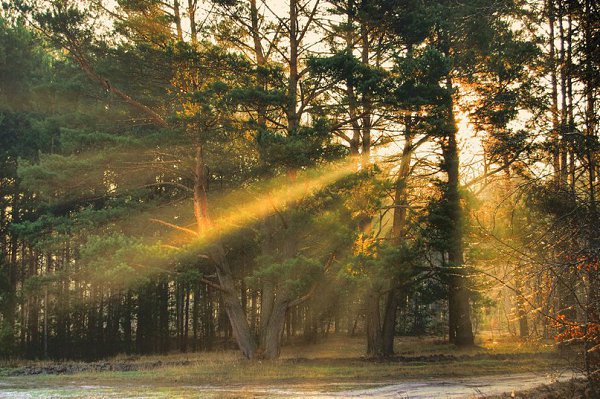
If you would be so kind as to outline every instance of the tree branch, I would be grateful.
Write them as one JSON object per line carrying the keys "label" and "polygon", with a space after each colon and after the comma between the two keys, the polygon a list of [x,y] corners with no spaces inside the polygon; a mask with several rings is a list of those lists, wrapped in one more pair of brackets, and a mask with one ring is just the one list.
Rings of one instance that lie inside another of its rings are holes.
{"label": "tree branch", "polygon": [[180,226],[167,222],[157,219],[151,218],[150,221],[167,226],[172,228],[189,234],[195,236],[193,237],[198,237],[198,233],[196,231]]}
{"label": "tree branch", "polygon": [[184,190],[189,192],[193,192],[193,189],[180,183],[174,182],[158,182],[160,183],[155,183],[143,185],[142,187],[144,188],[160,186],[173,186]]}
{"label": "tree branch", "polygon": [[227,292],[226,291],[223,287],[216,283],[212,281],[208,280],[204,278],[200,278],[199,281],[200,281],[211,287],[223,292]]}

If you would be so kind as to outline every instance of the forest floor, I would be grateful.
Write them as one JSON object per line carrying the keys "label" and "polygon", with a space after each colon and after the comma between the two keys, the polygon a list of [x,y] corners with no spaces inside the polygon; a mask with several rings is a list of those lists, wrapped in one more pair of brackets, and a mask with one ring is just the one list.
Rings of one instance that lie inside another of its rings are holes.
{"label": "forest floor", "polygon": [[436,338],[399,338],[396,343],[396,357],[383,361],[364,358],[364,339],[332,336],[312,345],[298,344],[284,347],[281,358],[275,361],[248,361],[232,350],[151,356],[119,356],[96,362],[75,362],[15,361],[0,365],[0,398],[61,397],[154,397],[304,397],[407,397],[414,398],[437,397],[467,397],[475,395],[496,395],[517,390],[528,389],[557,380],[564,381],[572,377],[577,365],[574,353],[558,353],[552,343],[523,343],[511,337],[482,339],[474,348],[459,349]]}

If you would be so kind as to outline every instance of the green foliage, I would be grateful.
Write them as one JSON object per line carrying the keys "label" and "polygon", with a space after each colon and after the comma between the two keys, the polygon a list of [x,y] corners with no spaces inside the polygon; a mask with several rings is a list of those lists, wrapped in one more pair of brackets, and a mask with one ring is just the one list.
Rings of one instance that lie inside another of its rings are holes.
{"label": "green foliage", "polygon": [[265,255],[256,259],[256,263],[261,266],[247,280],[250,285],[258,287],[263,283],[267,281],[277,284],[278,290],[294,296],[300,295],[307,292],[314,282],[322,276],[324,264],[320,260],[303,256],[297,256],[286,259],[280,262],[275,261],[272,257]]}
{"label": "green foliage", "polygon": [[68,156],[64,156],[56,154],[42,155],[39,163],[33,163],[22,161],[19,170],[19,176],[22,180],[23,187],[28,187],[35,190],[47,198],[51,198],[58,194],[79,196],[82,192],[75,189],[79,186],[83,192],[92,193],[95,185],[102,181],[104,171],[98,167],[98,162],[105,159],[100,155],[96,154],[85,158],[72,155]]}
{"label": "green foliage", "polygon": [[38,38],[19,20],[13,24],[0,16],[0,110],[22,111],[31,101],[30,92],[42,82],[44,77],[49,60],[38,45]]}
{"label": "green foliage", "polygon": [[417,0],[411,0],[399,2],[394,0],[381,0],[374,3],[370,9],[368,14],[368,18],[373,21],[375,26],[381,26],[385,29],[393,34],[397,41],[410,47],[418,45],[424,41],[433,31],[438,14],[431,6],[433,2],[424,2]]}
{"label": "green foliage", "polygon": [[260,87],[255,87],[250,86],[246,87],[242,87],[231,89],[229,96],[236,104],[255,106],[277,106],[284,103],[287,98],[285,92],[276,89],[274,90],[266,90]]}
{"label": "green foliage", "polygon": [[301,127],[285,135],[275,132],[264,130],[259,131],[256,139],[258,144],[262,160],[269,165],[282,167],[290,169],[300,169],[312,166],[319,162],[335,160],[340,158],[347,153],[346,147],[331,142],[331,135],[326,121],[322,119],[317,119],[311,127]]}
{"label": "green foliage", "polygon": [[81,129],[72,129],[64,127],[60,129],[60,143],[61,149],[64,154],[73,154],[106,149],[115,150],[125,147],[129,147],[139,145],[139,140],[133,137],[122,135],[118,135],[102,132],[92,132]]}
{"label": "green foliage", "polygon": [[[448,203],[448,187],[447,182],[437,180],[435,184],[437,191],[436,195],[428,202],[426,210],[420,217],[421,235],[426,244],[429,248],[442,254],[446,253],[450,248],[455,237],[453,235],[455,220],[451,213],[452,211]],[[460,195],[461,206],[464,215],[468,216],[473,205],[474,198],[467,191],[461,190]],[[469,230],[469,222],[467,217],[462,219],[461,229],[466,235]]]}
{"label": "green foliage", "polygon": [[129,237],[120,233],[89,236],[85,243],[80,250],[80,262],[84,267],[81,272],[89,279],[96,283],[107,282],[114,286],[125,288],[147,283],[157,276],[169,272],[169,265],[172,265],[172,259],[173,251],[163,247],[160,242],[148,243],[141,239]]}
{"label": "green foliage", "polygon": [[34,121],[28,114],[20,112],[16,113],[8,111],[0,111],[0,138],[2,145],[0,152],[0,157],[5,173],[15,174],[17,156],[29,159],[36,159],[39,151],[43,148],[48,148],[44,145],[49,142],[48,137],[34,127]]}
{"label": "green foliage", "polygon": [[451,93],[443,86],[443,81],[450,71],[451,67],[451,61],[438,49],[433,46],[427,46],[423,49],[420,49],[408,52],[406,56],[396,58],[395,62],[396,78],[396,87],[393,92],[393,97],[388,97],[388,101],[393,104],[417,106],[430,105],[440,105],[447,104],[450,100]]}
{"label": "green foliage", "polygon": [[360,95],[382,96],[386,91],[389,74],[383,69],[366,65],[347,51],[341,51],[329,57],[313,58],[309,59],[308,64],[311,69],[317,77],[323,76],[335,82],[343,82],[355,88]]}
{"label": "green foliage", "polygon": [[529,141],[530,133],[524,130],[512,131],[514,130],[498,130],[493,135],[493,140],[490,140],[490,144],[488,148],[490,160],[496,163],[503,163],[508,155],[520,154],[529,149]]}
{"label": "green foliage", "polygon": [[35,19],[43,29],[53,32],[51,39],[56,45],[71,48],[74,43],[78,43],[83,46],[90,46],[93,38],[90,16],[71,2],[63,1],[56,2],[52,2],[50,8],[44,10],[40,10],[32,7]]}

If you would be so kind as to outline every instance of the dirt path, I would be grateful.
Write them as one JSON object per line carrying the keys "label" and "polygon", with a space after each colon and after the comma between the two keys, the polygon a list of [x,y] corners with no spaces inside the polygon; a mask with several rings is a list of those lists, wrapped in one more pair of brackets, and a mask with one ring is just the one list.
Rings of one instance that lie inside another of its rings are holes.
{"label": "dirt path", "polygon": [[245,398],[288,398],[293,397],[306,399],[351,398],[408,398],[412,399],[435,398],[479,398],[533,388],[556,381],[567,381],[574,375],[565,375],[554,377],[529,373],[524,374],[448,379],[434,379],[422,381],[380,384],[357,383],[353,386],[332,383],[314,387],[303,385],[292,385],[284,387],[238,386],[221,387],[213,386],[173,386],[167,387],[145,386],[85,386],[79,385],[41,386],[35,383],[35,377],[27,379],[24,385],[22,378],[15,380],[11,377],[0,380],[0,398],[13,398],[17,399],[32,398],[168,398],[172,397],[187,398],[212,398],[216,397]]}
{"label": "dirt path", "polygon": [[346,397],[387,398],[408,398],[412,399],[433,398],[478,398],[534,388],[544,384],[549,384],[556,381],[566,381],[572,378],[572,375],[555,377],[532,374],[521,374],[483,377],[437,380],[418,382],[408,382],[376,388],[344,391],[317,397],[326,398]]}

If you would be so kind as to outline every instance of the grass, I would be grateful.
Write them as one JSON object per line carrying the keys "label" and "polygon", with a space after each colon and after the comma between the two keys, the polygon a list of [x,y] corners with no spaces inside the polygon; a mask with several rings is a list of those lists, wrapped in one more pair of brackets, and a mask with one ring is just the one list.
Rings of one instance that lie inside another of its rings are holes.
{"label": "grass", "polygon": [[125,383],[159,385],[177,385],[181,384],[194,385],[266,385],[299,384],[324,385],[333,381],[340,383],[373,382],[381,382],[400,379],[411,379],[437,377],[454,377],[484,375],[499,373],[519,373],[537,370],[550,370],[564,366],[561,361],[535,360],[527,360],[523,359],[503,361],[483,359],[454,362],[418,362],[406,364],[390,363],[370,363],[358,361],[340,362],[335,361],[300,364],[292,364],[279,361],[258,364],[241,360],[231,361],[205,361],[187,366],[166,367],[158,369],[123,372],[85,372],[67,376],[53,375],[34,377],[42,381],[50,383],[68,380],[76,384],[112,385]]}
{"label": "grass", "polygon": [[[511,337],[496,339],[484,336],[473,348],[459,349],[434,337],[397,339],[395,350],[399,358],[383,362],[364,358],[364,337],[331,336],[314,345],[297,343],[284,347],[280,359],[272,361],[249,361],[242,358],[239,352],[231,350],[182,354],[178,353],[135,357],[122,355],[107,359],[106,363],[135,365],[135,371],[84,371],[71,374],[50,374],[30,376],[3,377],[0,369],[0,397],[5,386],[25,392],[37,389],[38,397],[87,397],[85,386],[94,386],[95,397],[199,397],[224,397],[245,397],[244,389],[254,392],[246,397],[253,397],[257,389],[272,387],[291,387],[299,391],[338,390],[364,387],[400,381],[538,372],[549,373],[567,369],[569,362],[556,353],[551,343],[523,343]],[[10,366],[50,366],[56,363],[18,361]],[[278,396],[269,391],[262,396]]]}
{"label": "grass", "polygon": [[[452,355],[503,354],[550,353],[554,351],[555,347],[553,341],[533,342],[527,342],[516,339],[511,336],[493,337],[486,334],[479,337],[474,347],[460,349],[438,337],[405,337],[397,338],[393,349],[397,355],[406,356]],[[292,345],[284,347],[281,358],[294,358],[301,357],[309,359],[330,358],[358,358],[364,355],[365,347],[365,341],[363,337],[334,336],[314,345]]]}
{"label": "grass", "polygon": [[[63,383],[109,385],[122,384],[163,385],[198,385],[251,384],[255,385],[291,383],[298,384],[325,384],[331,382],[380,382],[401,379],[419,379],[433,377],[454,377],[550,370],[568,366],[567,362],[558,356],[552,356],[553,346],[549,344],[525,344],[508,337],[494,340],[487,338],[480,340],[475,348],[459,349],[436,338],[403,338],[396,341],[395,349],[398,356],[411,357],[442,355],[453,355],[457,358],[420,358],[415,361],[373,361],[361,357],[364,352],[364,339],[337,336],[329,338],[315,345],[291,345],[284,348],[280,359],[273,361],[249,361],[242,358],[237,351],[224,351],[131,357],[121,355],[108,360],[109,364],[123,362],[136,364],[137,371],[86,371],[73,374],[10,377],[14,383],[22,378],[50,384],[59,384]],[[51,362],[21,362],[19,366],[48,365]],[[163,366],[157,366],[153,363],[161,361]],[[488,355],[507,355],[500,358]]]}

